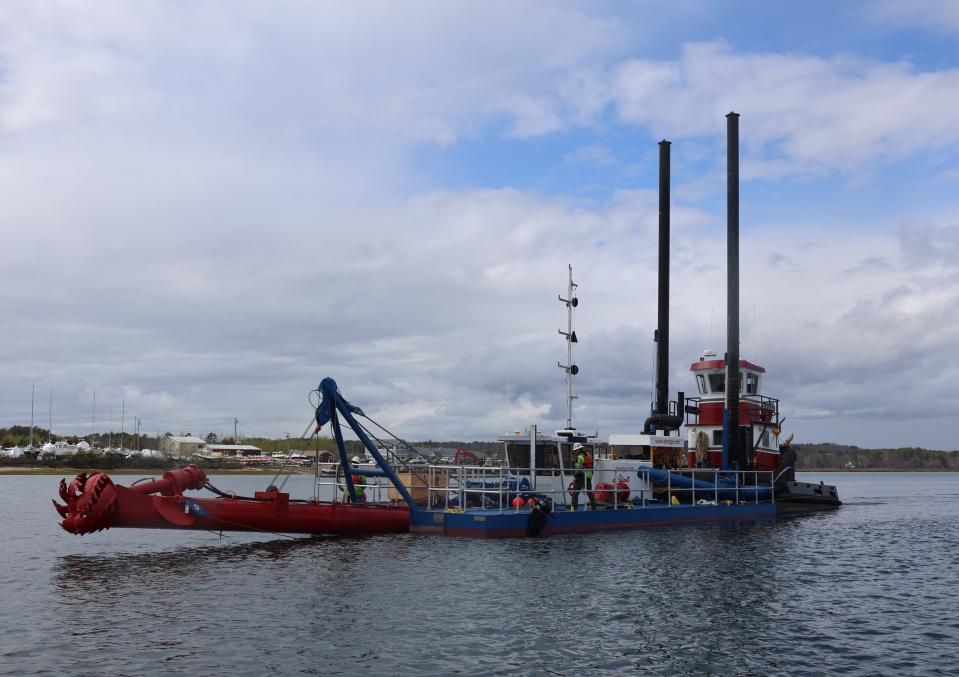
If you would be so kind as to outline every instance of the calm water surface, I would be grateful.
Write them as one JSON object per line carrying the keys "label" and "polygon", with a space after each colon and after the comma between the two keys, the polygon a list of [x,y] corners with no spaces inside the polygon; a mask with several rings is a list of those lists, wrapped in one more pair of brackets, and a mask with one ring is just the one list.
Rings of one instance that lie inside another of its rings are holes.
{"label": "calm water surface", "polygon": [[[0,477],[0,675],[280,674],[528,673],[797,674],[957,674],[959,670],[959,474],[819,474],[803,478],[837,483],[847,506],[836,512],[769,523],[690,526],[532,540],[489,541],[423,536],[295,539],[241,534],[223,538],[204,532],[112,530],[79,538],[61,531],[49,499],[55,495],[58,477]],[[247,492],[266,483],[264,477],[215,477],[216,485]],[[310,479],[300,476],[286,485],[294,494],[309,495]]]}

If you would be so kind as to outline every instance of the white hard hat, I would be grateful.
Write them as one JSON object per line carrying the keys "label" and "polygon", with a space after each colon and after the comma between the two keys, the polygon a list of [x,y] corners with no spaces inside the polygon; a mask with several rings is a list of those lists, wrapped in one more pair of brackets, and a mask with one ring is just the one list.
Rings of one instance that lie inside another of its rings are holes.
{"label": "white hard hat", "polygon": [[362,463],[361,459],[357,456],[355,456],[351,458],[351,463],[355,463],[357,464]]}
{"label": "white hard hat", "polygon": [[574,452],[583,449],[584,447],[585,446],[580,443],[575,443],[572,448]]}

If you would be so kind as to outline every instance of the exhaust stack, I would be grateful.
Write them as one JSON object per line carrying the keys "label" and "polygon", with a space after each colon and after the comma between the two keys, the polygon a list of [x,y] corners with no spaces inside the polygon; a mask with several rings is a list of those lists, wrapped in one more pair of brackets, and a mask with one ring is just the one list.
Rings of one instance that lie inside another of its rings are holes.
{"label": "exhaust stack", "polygon": [[670,141],[664,140],[659,143],[659,236],[658,263],[658,309],[657,330],[655,338],[657,345],[656,353],[655,414],[662,415],[668,414],[669,378],[669,324],[670,240]]}
{"label": "exhaust stack", "polygon": [[739,318],[739,113],[731,112],[726,116],[727,124],[727,343],[725,359],[725,406],[723,416],[723,469],[728,469],[733,462],[741,469],[745,467],[740,436],[739,415],[740,378],[739,363],[740,359]]}
{"label": "exhaust stack", "polygon": [[659,239],[658,262],[658,308],[657,329],[654,335],[656,346],[656,365],[655,398],[652,414],[644,423],[644,434],[655,434],[657,429],[676,430],[680,428],[684,419],[684,393],[678,393],[678,406],[676,415],[669,414],[669,332],[670,258],[670,150],[671,142],[664,140],[659,143]]}

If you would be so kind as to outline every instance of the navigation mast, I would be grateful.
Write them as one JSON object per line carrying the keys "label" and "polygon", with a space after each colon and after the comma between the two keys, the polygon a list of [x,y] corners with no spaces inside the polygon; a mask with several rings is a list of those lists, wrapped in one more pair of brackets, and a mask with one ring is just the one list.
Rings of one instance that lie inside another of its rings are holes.
{"label": "navigation mast", "polygon": [[566,430],[574,430],[572,423],[572,408],[573,400],[577,398],[573,389],[573,377],[577,375],[579,371],[578,367],[573,361],[573,344],[578,342],[574,328],[574,310],[578,305],[578,298],[574,295],[578,285],[573,281],[572,266],[568,265],[569,272],[567,298],[558,295],[558,300],[567,306],[567,331],[558,330],[558,333],[566,338],[567,346],[567,361],[565,365],[558,362],[557,366],[565,370],[567,387],[567,409]]}

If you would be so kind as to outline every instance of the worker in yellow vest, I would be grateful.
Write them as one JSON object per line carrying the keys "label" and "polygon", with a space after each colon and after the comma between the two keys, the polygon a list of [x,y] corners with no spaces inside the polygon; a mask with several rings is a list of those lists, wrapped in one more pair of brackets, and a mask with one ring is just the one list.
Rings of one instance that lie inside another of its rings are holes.
{"label": "worker in yellow vest", "polygon": [[[352,480],[356,497],[356,502],[365,502],[366,500],[365,490],[366,486],[366,479],[364,475],[354,473],[352,476]],[[362,463],[361,459],[357,456],[355,456],[349,461],[354,465],[358,465]],[[345,480],[341,487],[342,493],[347,494],[348,490]]]}
{"label": "worker in yellow vest", "polygon": [[575,511],[578,506],[579,493],[585,490],[589,504],[591,509],[596,509],[596,504],[592,486],[593,466],[593,460],[591,451],[580,443],[573,444],[573,452],[576,454],[574,466],[575,470],[572,493],[572,501],[571,510]]}

